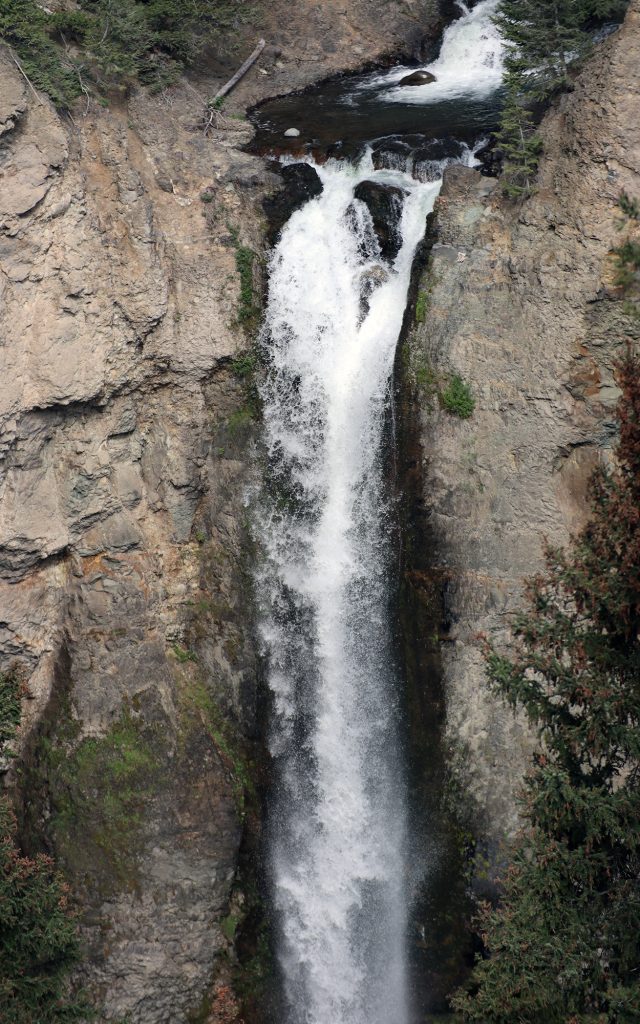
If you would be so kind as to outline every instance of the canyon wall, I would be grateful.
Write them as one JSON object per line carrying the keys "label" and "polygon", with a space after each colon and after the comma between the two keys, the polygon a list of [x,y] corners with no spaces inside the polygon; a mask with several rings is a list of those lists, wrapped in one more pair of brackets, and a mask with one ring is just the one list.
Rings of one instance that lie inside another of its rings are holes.
{"label": "canyon wall", "polygon": [[[4,668],[17,663],[28,687],[21,730],[26,776],[21,817],[27,847],[39,849],[43,833],[80,901],[88,958],[83,978],[108,1019],[128,1014],[131,1021],[177,1021],[201,998],[224,939],[218,924],[227,909],[242,824],[238,806],[240,762],[253,731],[256,676],[243,549],[247,443],[252,424],[244,385],[234,366],[248,342],[237,322],[238,286],[235,259],[237,245],[261,246],[252,198],[268,179],[260,163],[235,152],[247,129],[210,138],[188,128],[194,101],[184,85],[163,99],[138,95],[120,109],[75,112],[75,123],[60,118],[45,99],[37,100],[6,55],[0,66],[2,145],[0,268],[2,360],[0,563],[0,651]],[[228,731],[239,752],[229,755],[223,735]]]}
{"label": "canyon wall", "polygon": [[[509,641],[512,615],[521,605],[524,579],[542,566],[544,540],[564,544],[585,519],[588,476],[616,440],[614,362],[631,330],[614,284],[614,248],[622,239],[618,194],[640,195],[640,4],[634,0],[623,27],[601,44],[570,92],[562,97],[543,122],[544,154],[534,195],[518,204],[502,196],[499,182],[464,166],[448,169],[431,228],[433,246],[418,285],[418,322],[409,328],[398,357],[398,383],[401,448],[400,482],[406,496],[404,566],[405,641],[413,646],[414,733],[430,715],[440,716],[455,789],[471,799],[467,814],[477,838],[475,887],[490,892],[503,841],[517,826],[517,793],[533,739],[523,722],[487,692],[479,633],[502,645]],[[470,385],[477,405],[470,419],[459,419],[442,408],[437,395],[457,373]]]}

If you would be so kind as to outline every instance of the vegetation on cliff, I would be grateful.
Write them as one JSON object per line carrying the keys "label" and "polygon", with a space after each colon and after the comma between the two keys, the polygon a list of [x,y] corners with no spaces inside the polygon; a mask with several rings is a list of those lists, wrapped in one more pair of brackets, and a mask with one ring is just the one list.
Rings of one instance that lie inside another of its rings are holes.
{"label": "vegetation on cliff", "polygon": [[[69,908],[67,889],[48,856],[41,855],[31,858],[22,855],[16,844],[16,822],[8,799],[4,795],[0,800],[0,1019],[6,1024],[64,1024],[86,1018],[86,1005],[68,996],[67,974],[80,958],[76,925]],[[0,676],[0,750],[6,758],[6,744],[12,740],[19,722],[20,684],[15,675]]]}
{"label": "vegetation on cliff", "polygon": [[505,85],[506,95],[497,142],[504,155],[504,188],[507,195],[516,196],[528,193],[532,188],[542,144],[536,129],[536,114],[557,92],[570,87],[572,73],[592,48],[595,28],[606,20],[622,18],[628,0],[501,0],[496,19],[507,46],[505,65]]}
{"label": "vegetation on cliff", "polygon": [[[591,480],[591,517],[568,551],[547,549],[545,571],[528,583],[527,608],[516,620],[514,650],[507,656],[486,645],[489,684],[515,709],[523,709],[543,742],[524,785],[522,810],[525,824],[515,844],[499,908],[482,907],[479,923],[487,955],[476,964],[469,986],[455,995],[452,1003],[468,1022],[576,1024],[637,1021],[640,1013],[640,605],[640,357],[629,350],[616,367],[621,393],[618,409],[620,432],[614,468],[601,467]],[[635,239],[640,212],[637,202],[622,194],[619,201],[627,236],[616,249],[617,281],[629,320],[629,334],[634,334],[640,303],[640,250]]]}
{"label": "vegetation on cliff", "polygon": [[79,0],[77,10],[50,12],[34,0],[0,0],[0,39],[10,46],[24,73],[35,86],[47,93],[58,106],[65,108],[81,95],[88,96],[93,88],[125,87],[133,81],[158,89],[173,81],[184,68],[191,64],[201,48],[215,37],[216,33],[234,26],[247,12],[247,5],[227,0]]}
{"label": "vegetation on cliff", "polygon": [[480,926],[489,957],[476,964],[470,990],[454,997],[454,1004],[467,1021],[566,1024],[637,1021],[640,1007],[640,784],[640,358],[628,354],[618,365],[620,438],[615,470],[599,469],[591,483],[592,517],[569,551],[548,549],[545,572],[528,583],[528,610],[517,619],[514,651],[508,657],[487,646],[488,675],[493,688],[536,725],[543,745],[525,782],[523,804],[525,826],[518,839],[504,882],[504,899],[499,909],[483,908]]}

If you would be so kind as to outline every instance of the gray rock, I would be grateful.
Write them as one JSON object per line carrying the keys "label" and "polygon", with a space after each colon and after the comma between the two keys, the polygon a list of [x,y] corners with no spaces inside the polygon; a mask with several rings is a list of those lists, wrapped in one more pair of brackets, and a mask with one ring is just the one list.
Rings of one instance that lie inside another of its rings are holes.
{"label": "gray rock", "polygon": [[292,127],[284,131],[285,137],[296,138],[300,136],[300,130],[296,128]]}

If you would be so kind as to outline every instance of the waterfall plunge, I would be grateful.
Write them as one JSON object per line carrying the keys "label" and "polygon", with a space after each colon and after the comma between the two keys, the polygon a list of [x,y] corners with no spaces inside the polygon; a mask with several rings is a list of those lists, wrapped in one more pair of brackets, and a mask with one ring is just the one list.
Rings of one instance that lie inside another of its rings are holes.
{"label": "waterfall plunge", "polygon": [[[324,192],[292,215],[271,258],[268,304],[263,336],[269,364],[263,389],[266,480],[257,515],[257,533],[265,555],[259,583],[262,634],[273,706],[269,738],[275,777],[268,832],[270,878],[278,924],[278,954],[284,982],[287,1024],[406,1024],[409,1014],[404,962],[409,896],[406,883],[408,822],[396,707],[397,692],[388,612],[389,520],[383,477],[383,432],[395,349],[405,308],[412,260],[442,181],[419,182],[402,170],[374,170],[370,153],[357,166],[333,161],[317,168]],[[354,186],[366,179],[400,186],[405,192],[400,225],[403,245],[391,266],[382,260],[368,207],[354,198]],[[478,7],[449,30],[478,32]],[[450,52],[459,55],[461,48],[449,39]],[[480,6],[492,11],[494,0]]]}

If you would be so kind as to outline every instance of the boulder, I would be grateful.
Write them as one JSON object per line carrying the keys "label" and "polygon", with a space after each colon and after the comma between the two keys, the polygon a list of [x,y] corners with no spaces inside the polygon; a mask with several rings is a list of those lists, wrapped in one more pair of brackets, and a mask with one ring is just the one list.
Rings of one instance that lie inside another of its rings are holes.
{"label": "boulder", "polygon": [[360,280],[360,323],[367,316],[370,310],[370,297],[377,288],[389,280],[390,273],[388,269],[379,262],[368,267],[362,272]]}
{"label": "boulder", "polygon": [[371,214],[374,231],[380,247],[380,254],[387,260],[392,261],[397,256],[402,244],[402,238],[400,230],[400,223],[404,199],[407,193],[402,189],[398,187],[374,181],[366,180],[357,185],[354,193],[355,198],[365,203]]}
{"label": "boulder", "polygon": [[296,128],[292,127],[284,131],[285,137],[292,138],[296,138],[300,136],[300,130]]}
{"label": "boulder", "polygon": [[268,241],[273,244],[279,232],[294,211],[301,207],[305,202],[321,193],[323,189],[322,183],[316,169],[305,163],[294,163],[278,168],[286,186],[263,200],[263,207],[269,223]]}
{"label": "boulder", "polygon": [[398,84],[401,86],[418,86],[432,83],[436,81],[436,76],[429,72],[424,70],[418,70],[402,78]]}

